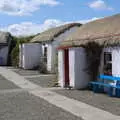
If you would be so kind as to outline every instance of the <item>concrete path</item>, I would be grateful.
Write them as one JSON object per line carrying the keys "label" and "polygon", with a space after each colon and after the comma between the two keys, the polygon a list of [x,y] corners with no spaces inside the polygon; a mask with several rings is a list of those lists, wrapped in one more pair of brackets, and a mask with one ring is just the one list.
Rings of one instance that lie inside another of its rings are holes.
{"label": "concrete path", "polygon": [[42,98],[48,102],[69,112],[78,117],[80,117],[84,119],[85,120],[120,120],[120,116],[116,116],[110,113],[99,109],[94,107],[81,102],[73,99],[68,98],[64,96],[60,95],[45,88],[43,88],[37,85],[30,82],[23,77],[12,71],[7,69],[7,68],[0,67],[0,74],[6,78],[8,80],[12,82],[23,89],[29,89],[29,91],[27,91],[35,96],[39,96],[38,97]]}

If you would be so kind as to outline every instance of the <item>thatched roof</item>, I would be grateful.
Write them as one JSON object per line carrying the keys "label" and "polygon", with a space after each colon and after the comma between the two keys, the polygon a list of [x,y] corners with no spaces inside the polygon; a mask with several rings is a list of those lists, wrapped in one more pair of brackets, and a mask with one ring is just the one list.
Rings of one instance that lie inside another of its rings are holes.
{"label": "thatched roof", "polygon": [[11,40],[11,38],[12,38],[10,33],[6,32],[1,32],[0,30],[0,44],[9,44]]}
{"label": "thatched roof", "polygon": [[83,25],[79,28],[78,27],[77,31],[69,36],[62,42],[61,46],[83,46],[91,42],[91,43],[94,42],[100,45],[116,45],[120,44],[120,14],[118,14],[113,16],[102,18],[104,19],[99,19],[88,23]]}
{"label": "thatched roof", "polygon": [[52,28],[46,31],[39,34],[30,41],[33,42],[40,42],[53,41],[55,37],[59,36],[60,34],[65,32],[65,31],[70,29],[71,28],[75,26],[81,26],[81,24],[79,23],[72,23],[70,24],[66,24],[58,27]]}

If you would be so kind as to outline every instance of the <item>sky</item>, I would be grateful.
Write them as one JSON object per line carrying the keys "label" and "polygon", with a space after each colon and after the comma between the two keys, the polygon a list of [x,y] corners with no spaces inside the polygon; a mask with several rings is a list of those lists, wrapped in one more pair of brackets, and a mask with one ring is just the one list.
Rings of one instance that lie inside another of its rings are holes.
{"label": "sky", "polygon": [[18,36],[23,36],[35,34],[42,32],[47,29],[68,23],[73,22],[87,23],[87,22],[116,14],[120,13],[120,1],[118,0],[0,0],[0,30],[9,32],[13,35]]}

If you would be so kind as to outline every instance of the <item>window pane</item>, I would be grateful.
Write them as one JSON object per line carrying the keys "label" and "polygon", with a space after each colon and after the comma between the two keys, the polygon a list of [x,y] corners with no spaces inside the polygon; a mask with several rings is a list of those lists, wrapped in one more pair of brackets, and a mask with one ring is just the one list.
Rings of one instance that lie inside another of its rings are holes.
{"label": "window pane", "polygon": [[111,75],[112,75],[112,56],[111,52],[105,52],[104,55],[104,74]]}
{"label": "window pane", "polygon": [[112,54],[109,52],[105,52],[104,55],[104,63],[106,64],[108,62],[112,61]]}

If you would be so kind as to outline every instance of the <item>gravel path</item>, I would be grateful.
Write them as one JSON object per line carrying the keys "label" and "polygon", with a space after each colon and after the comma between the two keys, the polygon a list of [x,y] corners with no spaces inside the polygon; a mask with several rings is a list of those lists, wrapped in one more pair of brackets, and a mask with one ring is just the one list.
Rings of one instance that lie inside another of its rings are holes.
{"label": "gravel path", "polygon": [[35,70],[30,70],[18,69],[14,69],[12,70],[22,76],[27,76],[36,75],[40,75],[39,71]]}
{"label": "gravel path", "polygon": [[23,76],[30,81],[45,88],[46,87],[53,87],[56,83],[57,79],[56,81],[56,75],[54,74],[40,74],[39,71],[35,70],[28,70],[20,69],[11,67],[7,68],[13,71],[22,76]]}
{"label": "gravel path", "polygon": [[82,119],[75,116],[59,108],[55,107],[55,106],[50,104],[42,99],[41,99],[30,94],[26,92],[13,92],[15,93],[1,94],[0,95],[0,120],[82,120]]}
{"label": "gravel path", "polygon": [[120,117],[120,99],[118,98],[113,98],[103,94],[94,94],[94,93],[90,91],[84,90],[80,91],[82,90],[52,90],[60,94],[67,96],[67,97],[75,99],[88,104],[93,106],[104,110],[112,113],[116,115],[119,115]]}
{"label": "gravel path", "polygon": [[[85,90],[87,91],[73,90],[55,90],[55,92],[56,92],[63,95],[67,96],[67,97],[75,99],[88,104],[101,109],[112,113],[116,115],[120,115],[120,99],[118,98],[113,98],[106,96],[108,95],[100,94],[94,94],[93,92],[89,91]],[[39,76],[41,77],[28,78],[28,80],[34,83],[43,87],[50,87],[51,83],[54,83],[55,78],[54,77],[46,76]],[[27,72],[25,70],[25,73],[23,72],[24,70],[21,71],[25,74],[30,75],[27,73],[30,73],[29,71]]]}
{"label": "gravel path", "polygon": [[[1,91],[5,91],[0,93],[0,120],[45,120],[58,120],[60,119],[65,120],[69,119],[72,120],[76,120],[76,119],[80,120],[82,119],[75,116],[78,116],[83,118],[86,120],[97,120],[95,119],[104,120],[114,120],[112,119],[119,120],[120,118],[120,117],[101,110],[92,106],[90,106],[84,103],[84,100],[83,102],[79,101],[75,101],[74,99],[70,99],[66,97],[68,94],[64,90],[60,90],[65,93],[63,94],[64,96],[62,96],[53,92],[52,92],[47,89],[39,87],[39,86],[32,83],[24,78],[24,77],[17,74],[9,70],[5,69],[1,67],[0,69],[0,73],[6,78],[10,81],[23,88],[23,90],[17,89],[12,89],[15,91],[9,90],[12,92],[10,92],[3,90]],[[88,97],[90,101],[90,94],[88,94],[88,96],[83,95],[86,94],[82,91],[81,95],[84,96],[83,100],[84,98],[85,100],[87,96]],[[73,98],[74,91],[73,93],[72,91],[71,98]],[[30,89],[32,90],[28,91],[25,90]],[[78,94],[74,93],[76,94],[75,96]],[[70,112],[65,112],[68,111]]]}
{"label": "gravel path", "polygon": [[52,75],[47,75],[49,76],[43,76],[31,78],[27,78],[28,80],[32,82],[45,88],[46,87],[52,87],[55,82],[56,77]]}
{"label": "gravel path", "polygon": [[9,81],[2,76],[0,74],[0,90],[7,89],[16,89],[20,87],[17,86],[13,83]]}

